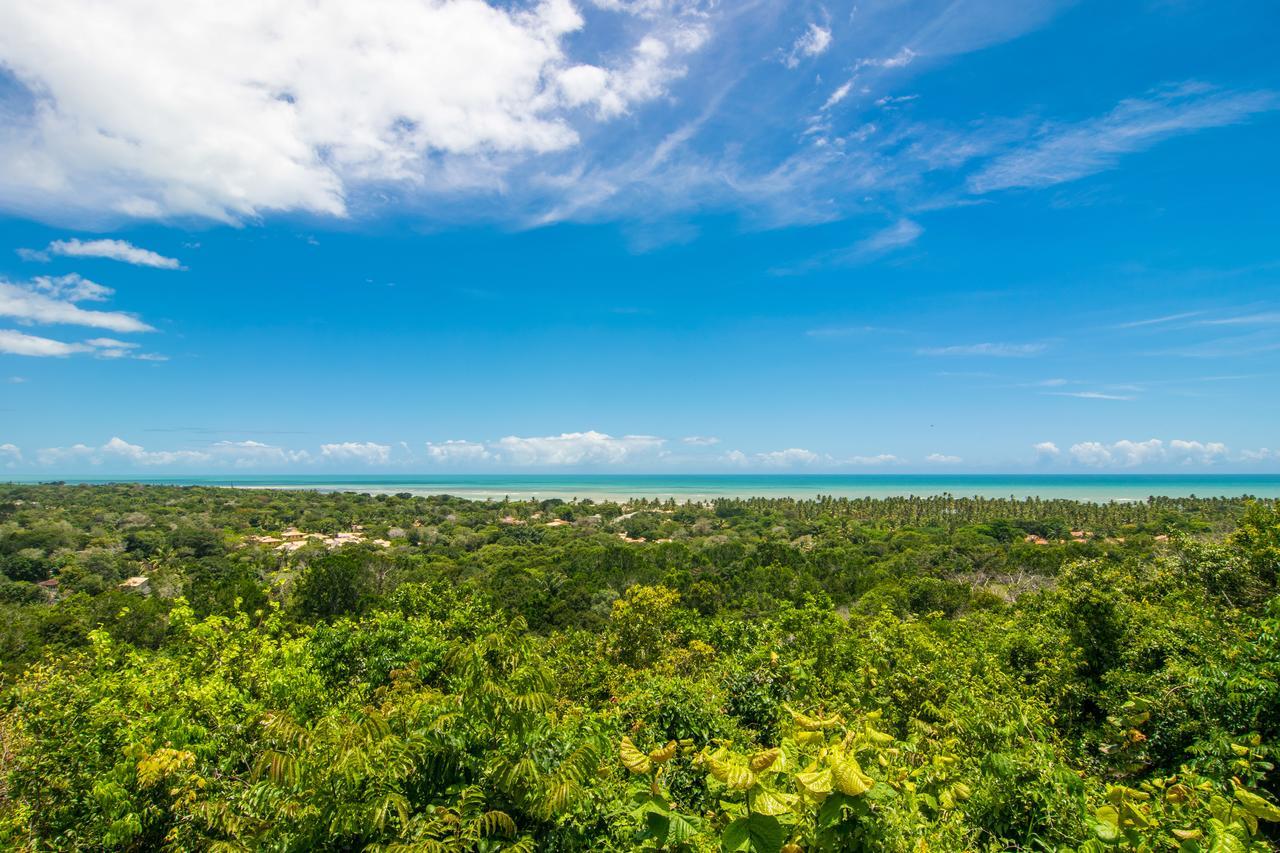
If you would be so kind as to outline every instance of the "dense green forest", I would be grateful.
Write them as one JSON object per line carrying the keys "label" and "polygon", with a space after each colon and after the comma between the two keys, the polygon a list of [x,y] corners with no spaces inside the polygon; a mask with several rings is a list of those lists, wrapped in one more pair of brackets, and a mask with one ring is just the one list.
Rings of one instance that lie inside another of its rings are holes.
{"label": "dense green forest", "polygon": [[940,498],[717,501],[713,503],[471,502],[455,498],[154,486],[0,485],[0,846],[11,849],[444,851],[569,850],[897,851],[1038,850],[1248,851],[1280,847],[1280,595],[1280,509],[1271,501],[1158,498],[1127,504]]}

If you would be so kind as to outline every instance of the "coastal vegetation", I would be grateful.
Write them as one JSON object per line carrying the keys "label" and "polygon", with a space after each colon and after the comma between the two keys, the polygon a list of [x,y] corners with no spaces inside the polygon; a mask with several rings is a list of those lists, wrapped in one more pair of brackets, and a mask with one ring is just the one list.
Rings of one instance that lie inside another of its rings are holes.
{"label": "coastal vegetation", "polygon": [[453,851],[545,850],[922,851],[1006,850],[1265,851],[1280,846],[1280,590],[1280,509],[1270,500],[1167,498],[1118,504],[956,498],[719,500],[712,502],[466,501],[452,497],[156,486],[0,485],[0,845],[7,849]]}

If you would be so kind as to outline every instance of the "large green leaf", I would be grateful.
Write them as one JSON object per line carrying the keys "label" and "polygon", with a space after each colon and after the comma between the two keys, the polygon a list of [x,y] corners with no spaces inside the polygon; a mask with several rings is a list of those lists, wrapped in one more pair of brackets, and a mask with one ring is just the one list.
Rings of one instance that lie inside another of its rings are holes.
{"label": "large green leaf", "polygon": [[701,830],[702,822],[700,818],[694,816],[686,815],[673,811],[668,814],[669,822],[667,843],[674,845],[681,844],[692,838]]}
{"label": "large green leaf", "polygon": [[792,809],[796,798],[794,794],[773,791],[758,784],[748,792],[748,800],[751,810],[769,816],[777,816],[789,813]]}
{"label": "large green leaf", "polygon": [[779,853],[786,839],[785,829],[775,817],[754,813],[749,816],[736,819],[726,827],[722,835],[722,846],[725,851],[748,851],[748,853]]}
{"label": "large green leaf", "polygon": [[1262,797],[1238,785],[1235,789],[1235,797],[1249,813],[1260,819],[1273,822],[1280,822],[1280,808]]}

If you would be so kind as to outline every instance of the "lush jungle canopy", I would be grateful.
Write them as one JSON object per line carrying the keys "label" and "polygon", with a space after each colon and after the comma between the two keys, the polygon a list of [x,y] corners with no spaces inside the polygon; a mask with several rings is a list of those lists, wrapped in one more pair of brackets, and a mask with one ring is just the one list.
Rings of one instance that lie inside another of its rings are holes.
{"label": "lush jungle canopy", "polygon": [[0,486],[0,846],[13,849],[451,851],[547,850],[844,851],[1076,850],[1271,851],[1280,843],[1280,777],[1273,766],[1280,741],[1280,514],[1271,502],[1162,498],[1134,504],[934,498],[881,500],[720,500],[712,505],[472,502],[444,497],[54,484]]}

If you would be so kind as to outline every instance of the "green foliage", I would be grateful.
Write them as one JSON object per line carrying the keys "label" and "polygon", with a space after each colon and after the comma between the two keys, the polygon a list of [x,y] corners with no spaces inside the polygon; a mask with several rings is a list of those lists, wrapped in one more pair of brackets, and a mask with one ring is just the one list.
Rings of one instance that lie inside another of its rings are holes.
{"label": "green foliage", "polygon": [[[1135,506],[951,499],[719,501],[715,505],[469,502],[458,499],[128,486],[0,486],[0,665],[0,846],[6,849],[492,851],[988,851],[1007,850],[1260,851],[1277,849],[1280,751],[1280,517],[1273,502],[1155,499]],[[293,528],[325,534],[362,529],[368,543],[281,550],[252,538]]]}
{"label": "green foliage", "polygon": [[300,572],[295,592],[295,602],[298,612],[303,618],[318,619],[332,619],[340,616],[358,615],[368,606],[373,590],[373,577],[367,562],[357,553],[344,551],[317,557],[309,561]]}

